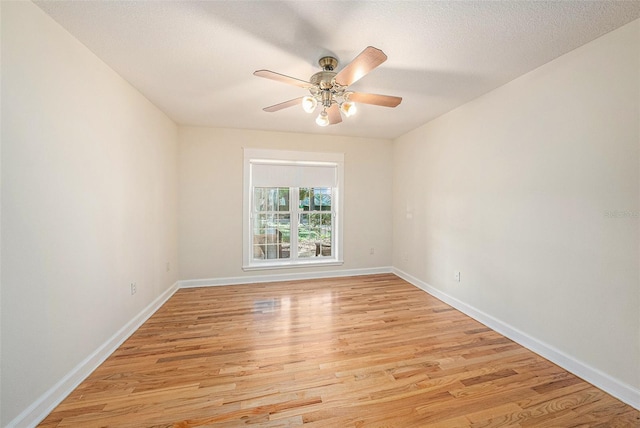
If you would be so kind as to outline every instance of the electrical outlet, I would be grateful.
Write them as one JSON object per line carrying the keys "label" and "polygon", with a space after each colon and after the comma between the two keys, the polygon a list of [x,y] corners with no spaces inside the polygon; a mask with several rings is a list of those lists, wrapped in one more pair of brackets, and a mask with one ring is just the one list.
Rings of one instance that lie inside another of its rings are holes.
{"label": "electrical outlet", "polygon": [[131,282],[133,283],[130,283],[130,289],[131,295],[132,295],[136,294],[137,290],[137,287],[135,282]]}
{"label": "electrical outlet", "polygon": [[372,246],[370,249],[370,255],[374,255],[375,251],[375,250]]}
{"label": "electrical outlet", "polygon": [[455,271],[454,273],[454,277],[455,281],[460,282],[461,275],[460,271]]}

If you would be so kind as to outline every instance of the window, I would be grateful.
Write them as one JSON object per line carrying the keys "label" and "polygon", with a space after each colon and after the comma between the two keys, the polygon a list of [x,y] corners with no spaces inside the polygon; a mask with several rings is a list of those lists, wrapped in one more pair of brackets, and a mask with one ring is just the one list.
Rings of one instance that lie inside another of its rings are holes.
{"label": "window", "polygon": [[290,267],[323,264],[341,264],[342,241],[341,224],[341,193],[343,154],[333,154],[245,149],[244,220],[244,255],[243,266],[244,270]]}

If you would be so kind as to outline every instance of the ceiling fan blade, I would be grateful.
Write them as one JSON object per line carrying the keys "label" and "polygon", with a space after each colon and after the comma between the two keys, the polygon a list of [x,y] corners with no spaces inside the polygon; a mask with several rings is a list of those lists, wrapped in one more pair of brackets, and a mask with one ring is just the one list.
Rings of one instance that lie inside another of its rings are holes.
{"label": "ceiling fan blade", "polygon": [[292,106],[301,104],[303,96],[298,98],[294,99],[283,102],[278,104],[263,108],[264,111],[269,112],[275,112]]}
{"label": "ceiling fan blade", "polygon": [[305,88],[308,88],[312,86],[309,82],[303,80],[288,76],[282,74],[267,70],[258,70],[253,73],[256,76],[265,78]]}
{"label": "ceiling fan blade", "polygon": [[401,97],[364,93],[353,92],[347,97],[350,101],[381,106],[390,107],[396,107],[401,103],[402,99]]}
{"label": "ceiling fan blade", "polygon": [[338,73],[335,77],[336,82],[343,86],[349,86],[377,67],[385,61],[386,61],[387,57],[382,51],[376,48],[369,46],[362,51],[356,58]]}
{"label": "ceiling fan blade", "polygon": [[327,111],[330,125],[337,124],[341,122],[342,122],[342,118],[340,112],[339,106],[335,103],[331,105],[331,106]]}

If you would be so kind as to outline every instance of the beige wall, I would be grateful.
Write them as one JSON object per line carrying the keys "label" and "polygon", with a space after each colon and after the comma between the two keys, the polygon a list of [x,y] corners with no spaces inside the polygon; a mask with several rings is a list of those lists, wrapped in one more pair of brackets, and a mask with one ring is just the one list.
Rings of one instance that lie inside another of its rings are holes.
{"label": "beige wall", "polygon": [[[5,425],[63,378],[177,280],[177,222],[176,218],[177,148],[177,126],[31,2],[2,2],[2,158],[1,173],[2,185],[1,388],[1,426]],[[137,295],[130,296],[129,282],[137,282]],[[167,260],[175,269],[166,272]]]}
{"label": "beige wall", "polygon": [[[386,140],[241,130],[181,127],[179,131],[179,236],[180,276],[182,280],[272,275],[307,272],[318,272],[351,269],[364,269],[391,266],[391,247],[392,213],[390,204],[391,196],[391,142]],[[340,266],[244,272],[242,266],[243,147],[251,148],[344,153],[345,198],[344,241],[344,265]],[[375,255],[369,254],[373,246]]]}
{"label": "beige wall", "polygon": [[[487,314],[638,391],[640,387],[639,168],[639,82],[640,22],[636,21],[543,66],[397,139],[394,143],[394,267]],[[454,271],[461,271],[461,282],[454,282]]]}

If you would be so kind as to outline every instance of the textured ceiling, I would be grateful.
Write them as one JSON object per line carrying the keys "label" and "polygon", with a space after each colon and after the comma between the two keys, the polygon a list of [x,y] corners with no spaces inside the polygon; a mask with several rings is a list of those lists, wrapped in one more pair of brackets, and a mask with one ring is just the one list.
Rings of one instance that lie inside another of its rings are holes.
{"label": "textured ceiling", "polygon": [[[640,16],[640,1],[597,2],[581,1],[254,1],[38,1],[38,5],[169,116],[179,124],[387,138],[395,138],[499,86]],[[322,128],[314,124],[315,115],[306,114],[297,106],[274,113],[263,112],[261,108],[307,94],[304,89],[252,76],[254,70],[267,69],[306,80],[319,69],[317,59],[330,53],[340,60],[339,70],[369,45],[383,50],[389,57],[385,63],[350,87],[355,91],[401,96],[404,100],[396,109],[360,104],[358,114],[336,125]]]}

